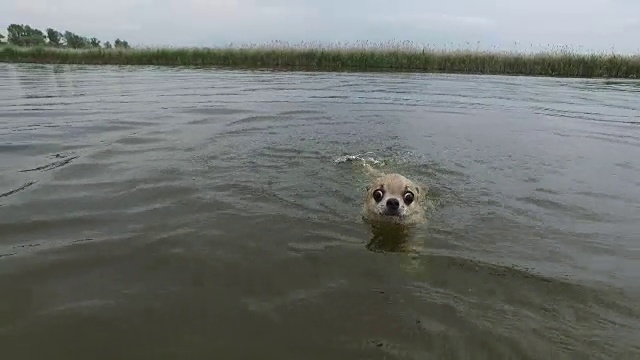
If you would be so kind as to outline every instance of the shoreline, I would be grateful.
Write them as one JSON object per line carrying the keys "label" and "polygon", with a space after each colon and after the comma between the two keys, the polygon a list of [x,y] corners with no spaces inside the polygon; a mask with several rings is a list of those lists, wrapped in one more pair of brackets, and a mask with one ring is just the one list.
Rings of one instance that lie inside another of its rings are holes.
{"label": "shoreline", "polygon": [[313,47],[271,47],[183,48],[77,49],[46,47],[21,47],[9,45],[0,45],[0,62],[7,63],[108,65],[137,65],[203,67],[217,67],[229,69],[242,69],[323,72],[426,73],[453,74],[521,76],[579,78],[599,78],[640,79],[640,55],[594,54],[574,54],[566,51],[529,53],[476,51],[470,50],[435,50],[403,48]]}

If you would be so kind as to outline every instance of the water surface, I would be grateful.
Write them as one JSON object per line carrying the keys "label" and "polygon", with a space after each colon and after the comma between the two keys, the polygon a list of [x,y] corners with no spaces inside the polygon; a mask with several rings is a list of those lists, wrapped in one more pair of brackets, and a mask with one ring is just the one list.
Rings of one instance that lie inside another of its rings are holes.
{"label": "water surface", "polygon": [[[640,87],[639,82],[459,75],[288,73],[141,67],[14,65],[0,64],[0,354],[7,359],[231,358],[328,359],[501,359],[613,359],[640,358],[640,252],[638,222],[640,211]],[[360,219],[362,193],[368,180],[357,161],[342,161],[358,154],[382,170],[399,172],[429,187],[428,222],[401,236],[382,237]]]}

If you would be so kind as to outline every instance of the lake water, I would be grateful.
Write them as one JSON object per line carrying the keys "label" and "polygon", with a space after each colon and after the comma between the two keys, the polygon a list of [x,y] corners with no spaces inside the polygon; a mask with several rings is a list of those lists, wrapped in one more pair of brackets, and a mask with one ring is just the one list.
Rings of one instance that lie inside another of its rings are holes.
{"label": "lake water", "polygon": [[[639,359],[640,349],[640,82],[459,75],[260,72],[174,68],[18,65],[0,64],[0,353],[3,359],[187,359],[258,359],[445,359]],[[429,187],[428,222],[406,232],[381,235],[361,220],[362,193],[369,179],[361,166],[362,160],[383,171],[398,172]]]}

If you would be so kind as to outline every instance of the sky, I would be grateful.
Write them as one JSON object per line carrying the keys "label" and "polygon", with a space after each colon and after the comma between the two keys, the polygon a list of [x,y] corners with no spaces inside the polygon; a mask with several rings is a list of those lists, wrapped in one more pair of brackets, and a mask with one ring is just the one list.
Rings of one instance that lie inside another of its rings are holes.
{"label": "sky", "polygon": [[28,24],[43,30],[49,27],[111,42],[116,38],[126,39],[132,46],[217,46],[232,43],[260,43],[278,40],[292,43],[307,42],[333,43],[366,40],[376,43],[391,41],[408,41],[437,48],[455,48],[517,50],[523,51],[560,48],[564,45],[577,52],[595,52],[640,53],[640,0],[398,0],[392,1],[370,0],[103,0],[0,0],[0,32],[6,35],[6,27],[12,23]]}

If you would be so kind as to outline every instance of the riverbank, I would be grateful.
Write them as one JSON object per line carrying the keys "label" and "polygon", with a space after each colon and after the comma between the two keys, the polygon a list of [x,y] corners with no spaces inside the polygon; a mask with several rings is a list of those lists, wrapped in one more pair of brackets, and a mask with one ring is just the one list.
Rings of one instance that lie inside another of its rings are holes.
{"label": "riverbank", "polygon": [[317,71],[361,71],[424,72],[539,76],[606,78],[640,78],[640,55],[633,56],[608,54],[575,54],[568,52],[544,52],[532,54],[509,52],[489,52],[465,50],[432,50],[395,47],[384,48],[376,47],[369,48],[339,47],[323,48],[273,47],[211,48],[166,48],[112,49],[98,48],[81,50],[47,47],[20,47],[4,45],[0,47],[0,62],[23,63],[66,64],[189,66],[211,66],[258,69],[283,69]]}

